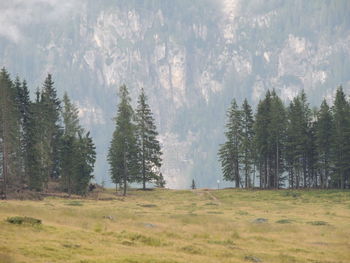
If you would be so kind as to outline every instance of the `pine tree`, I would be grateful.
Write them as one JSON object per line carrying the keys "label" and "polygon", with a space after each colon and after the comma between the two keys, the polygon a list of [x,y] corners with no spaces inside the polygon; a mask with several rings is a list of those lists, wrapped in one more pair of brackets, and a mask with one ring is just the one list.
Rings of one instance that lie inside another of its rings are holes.
{"label": "pine tree", "polygon": [[260,188],[268,188],[269,168],[268,163],[269,165],[270,148],[269,143],[270,133],[269,129],[271,120],[270,116],[271,106],[271,94],[269,90],[268,90],[265,96],[264,100],[260,101],[257,108],[257,112],[255,117],[254,134],[255,132],[256,157],[259,168],[260,184]]}
{"label": "pine tree", "polygon": [[323,100],[320,109],[318,113],[316,125],[316,144],[319,162],[318,166],[320,170],[320,177],[319,184],[316,179],[316,187],[318,185],[322,188],[328,187],[331,165],[331,143],[332,131],[333,125],[332,114],[326,100]]}
{"label": "pine tree", "polygon": [[28,185],[28,176],[29,154],[29,144],[28,144],[31,139],[29,133],[30,126],[30,122],[32,117],[31,108],[31,103],[29,95],[29,91],[25,80],[21,83],[19,78],[17,76],[14,83],[15,92],[16,92],[15,100],[19,114],[20,138],[20,149],[22,157],[21,158],[21,172],[20,170],[21,184],[23,186]]}
{"label": "pine tree", "polygon": [[149,106],[147,103],[147,98],[145,94],[143,89],[141,89],[141,93],[138,100],[138,105],[136,111],[136,121],[137,127],[138,145],[141,168],[141,176],[140,181],[142,182],[143,188],[145,191],[147,182],[155,182],[160,175],[161,159],[162,154],[160,144],[157,139],[158,133],[156,130],[155,121],[152,115],[153,115]]}
{"label": "pine tree", "polygon": [[240,172],[240,151],[242,139],[242,114],[237,105],[236,101],[233,99],[230,107],[227,113],[228,120],[226,126],[226,130],[225,134],[226,138],[226,142],[220,146],[218,154],[222,169],[224,179],[228,181],[234,181],[236,188],[239,188],[241,183]]}
{"label": "pine tree", "polygon": [[332,146],[332,156],[334,167],[334,173],[331,182],[333,187],[337,187],[341,189],[344,189],[348,180],[350,170],[350,116],[349,103],[346,99],[345,95],[341,86],[337,90],[333,107],[332,109],[333,115]]}
{"label": "pine tree", "polygon": [[41,151],[42,166],[45,174],[45,185],[47,189],[47,184],[50,179],[57,179],[59,176],[59,162],[60,158],[59,157],[60,140],[62,133],[60,125],[59,127],[61,104],[60,106],[60,101],[57,97],[57,94],[51,74],[48,74],[47,78],[45,79],[41,95],[41,99],[40,103],[42,114],[42,122],[44,129],[42,132],[42,153]]}
{"label": "pine tree", "polygon": [[44,131],[42,105],[40,99],[41,95],[39,90],[37,90],[36,95],[36,100],[30,104],[30,108],[31,116],[29,120],[28,129],[28,137],[27,144],[28,150],[27,169],[29,184],[29,188],[32,190],[41,191],[43,188],[43,184],[45,180],[43,165],[43,129]]}
{"label": "pine tree", "polygon": [[164,188],[166,184],[166,182],[161,172],[159,175],[159,177],[157,177],[156,182],[155,181],[156,186],[160,188]]}
{"label": "pine tree", "polygon": [[16,102],[16,90],[8,72],[3,68],[0,73],[0,120],[1,118],[0,127],[0,142],[1,146],[0,150],[1,162],[1,176],[3,180],[2,184],[3,188],[3,198],[6,198],[7,191],[17,189],[21,187],[20,183],[21,179],[18,177],[22,168],[21,164],[20,143],[20,135],[19,114]]}
{"label": "pine tree", "polygon": [[72,193],[83,195],[86,194],[89,183],[93,176],[92,174],[96,156],[95,147],[89,133],[83,136],[84,130],[79,123],[78,110],[74,104],[70,100],[67,94],[65,92],[63,99],[62,120],[63,118],[63,134],[61,144],[61,155],[60,159],[61,167],[61,173],[60,182],[64,191],[68,192],[69,196]]}
{"label": "pine tree", "polygon": [[245,179],[245,187],[248,188],[252,187],[251,176],[254,163],[254,129],[253,131],[254,123],[254,119],[251,107],[246,99],[245,99],[242,106],[242,137],[241,150],[240,148],[241,153],[241,157]]}
{"label": "pine tree", "polygon": [[110,170],[112,181],[117,185],[123,185],[123,194],[126,195],[127,183],[133,182],[137,181],[140,168],[137,144],[137,132],[136,134],[137,127],[133,121],[134,117],[134,113],[130,104],[131,100],[129,96],[129,93],[125,85],[122,85],[119,92],[120,102],[118,106],[117,117],[115,118],[116,124],[109,150],[108,157],[108,161],[110,165]]}
{"label": "pine tree", "polygon": [[271,96],[271,105],[269,117],[268,136],[268,143],[269,161],[268,159],[270,170],[269,168],[268,188],[278,188],[283,185],[283,180],[282,175],[284,171],[284,148],[285,138],[286,118],[286,114],[284,104],[273,89]]}
{"label": "pine tree", "polygon": [[191,188],[192,190],[196,189],[196,186],[195,181],[196,180],[192,179]]}
{"label": "pine tree", "polygon": [[93,176],[94,165],[96,160],[96,149],[92,139],[88,131],[84,137],[79,132],[74,149],[74,164],[75,162],[74,168],[75,168],[73,172],[74,176],[73,187],[74,194],[85,195],[88,189],[89,184]]}

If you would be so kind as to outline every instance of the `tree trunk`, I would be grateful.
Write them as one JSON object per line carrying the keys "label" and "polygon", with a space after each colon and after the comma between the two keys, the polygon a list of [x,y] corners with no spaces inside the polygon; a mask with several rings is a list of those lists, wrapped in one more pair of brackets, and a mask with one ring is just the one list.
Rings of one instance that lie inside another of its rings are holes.
{"label": "tree trunk", "polygon": [[123,183],[124,183],[123,196],[126,196],[127,184],[127,167],[126,158],[126,154],[124,153],[124,168]]}

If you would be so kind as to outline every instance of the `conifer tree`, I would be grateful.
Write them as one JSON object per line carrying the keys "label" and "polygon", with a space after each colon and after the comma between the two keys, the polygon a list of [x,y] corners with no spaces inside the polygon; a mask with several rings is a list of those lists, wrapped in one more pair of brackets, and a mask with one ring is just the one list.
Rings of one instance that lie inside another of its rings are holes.
{"label": "conifer tree", "polygon": [[22,178],[20,178],[20,173],[22,168],[21,163],[22,157],[20,151],[20,135],[19,114],[16,102],[16,90],[8,72],[4,67],[0,73],[0,120],[1,118],[0,127],[0,137],[1,175],[3,179],[3,193],[5,198],[8,190],[12,190],[19,189],[21,186]]}
{"label": "conifer tree", "polygon": [[21,185],[23,186],[28,184],[28,175],[29,151],[29,142],[31,139],[29,135],[30,123],[32,116],[31,110],[30,109],[31,103],[29,95],[29,91],[25,79],[21,84],[19,77],[16,77],[14,84],[16,94],[15,99],[19,116],[20,143],[21,160],[21,164],[20,177],[22,178]]}
{"label": "conifer tree", "polygon": [[159,177],[157,177],[156,182],[155,181],[156,186],[160,188],[164,188],[166,184],[166,182],[161,172],[159,175]]}
{"label": "conifer tree", "polygon": [[95,147],[89,133],[83,136],[84,130],[79,123],[78,110],[74,104],[70,100],[66,92],[63,98],[62,120],[63,118],[63,134],[61,144],[61,161],[60,159],[61,167],[61,184],[64,191],[68,192],[69,196],[72,193],[83,195],[86,193],[89,183],[93,176],[92,174],[95,161],[96,158]]}
{"label": "conifer tree", "polygon": [[74,193],[81,195],[85,195],[88,189],[88,186],[93,176],[94,165],[96,160],[96,148],[90,135],[90,132],[87,132],[83,137],[79,131],[74,148],[74,168],[73,175],[74,173],[73,189]]}
{"label": "conifer tree", "polygon": [[324,188],[328,187],[329,178],[330,174],[331,162],[331,143],[333,123],[331,110],[326,101],[327,100],[323,100],[319,112],[318,110],[317,121],[315,125],[316,129],[315,134],[316,132],[316,144],[319,162],[318,165],[320,171],[319,178],[319,183],[316,178],[315,185]]}
{"label": "conifer tree", "polygon": [[227,112],[227,120],[225,136],[226,138],[226,142],[220,146],[218,154],[219,159],[221,163],[222,170],[224,179],[228,181],[234,181],[236,188],[239,188],[241,183],[240,172],[240,153],[242,138],[242,114],[234,98],[229,109]]}
{"label": "conifer tree", "polygon": [[45,128],[42,132],[43,133],[42,138],[42,161],[43,169],[45,173],[45,185],[47,188],[47,184],[50,179],[57,179],[59,176],[59,156],[60,140],[62,133],[61,128],[59,124],[60,118],[60,112],[61,108],[60,101],[57,97],[57,94],[51,74],[48,75],[44,82],[41,95],[41,99],[40,103],[42,114],[42,123]]}
{"label": "conifer tree", "polygon": [[268,167],[269,162],[270,148],[269,143],[270,133],[269,129],[271,120],[270,116],[271,106],[271,94],[269,90],[268,90],[265,96],[264,100],[260,101],[257,108],[257,112],[255,118],[254,132],[255,134],[255,142],[259,169],[260,183],[260,188],[268,188],[269,169],[269,165]]}
{"label": "conifer tree", "polygon": [[195,181],[196,180],[192,179],[191,188],[192,190],[196,189],[196,186]]}
{"label": "conifer tree", "polygon": [[268,135],[268,139],[269,165],[269,169],[268,188],[279,188],[283,184],[283,180],[282,175],[284,171],[284,146],[285,140],[286,118],[286,114],[285,109],[283,103],[274,90],[273,90],[271,94],[271,105],[269,117]]}
{"label": "conifer tree", "polygon": [[251,177],[253,167],[254,163],[254,132],[253,128],[254,124],[254,120],[252,111],[251,107],[246,99],[245,99],[243,103],[241,113],[242,111],[242,137],[241,150],[240,148],[241,154],[241,159],[242,161],[246,188],[250,188],[252,186]]}
{"label": "conifer tree", "polygon": [[31,116],[29,120],[28,131],[28,139],[27,143],[28,151],[27,170],[29,183],[29,188],[32,190],[41,191],[43,188],[43,184],[45,180],[43,165],[43,132],[44,127],[43,122],[43,116],[42,105],[40,99],[41,95],[39,89],[36,92],[36,97],[35,101],[30,104],[30,108]]}
{"label": "conifer tree", "polygon": [[334,175],[332,178],[332,187],[337,187],[341,189],[344,189],[349,180],[350,164],[350,116],[349,103],[346,99],[344,92],[341,85],[337,90],[333,107],[332,109],[333,115],[332,146],[332,157],[334,165]]}
{"label": "conifer tree", "polygon": [[135,123],[133,122],[134,116],[133,110],[130,104],[131,100],[129,96],[129,93],[125,85],[122,85],[119,92],[120,100],[118,107],[117,115],[115,119],[116,124],[109,150],[108,157],[108,161],[110,165],[110,170],[112,181],[117,185],[123,185],[123,195],[126,195],[127,183],[133,182],[137,181],[140,168],[137,144],[137,129]]}
{"label": "conifer tree", "polygon": [[146,187],[146,182],[156,182],[158,177],[160,176],[161,158],[162,153],[159,141],[157,139],[158,134],[152,112],[147,102],[147,98],[145,94],[143,89],[141,89],[141,93],[139,97],[136,112],[136,120],[137,128],[138,144],[140,163],[141,172],[141,176],[140,180],[145,191]]}

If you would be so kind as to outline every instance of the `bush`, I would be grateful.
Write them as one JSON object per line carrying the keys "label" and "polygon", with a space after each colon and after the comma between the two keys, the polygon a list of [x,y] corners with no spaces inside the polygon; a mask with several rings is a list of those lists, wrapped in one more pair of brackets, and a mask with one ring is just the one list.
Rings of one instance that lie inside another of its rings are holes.
{"label": "bush", "polygon": [[13,224],[25,224],[38,225],[42,223],[43,222],[39,219],[34,218],[30,217],[26,217],[16,216],[14,217],[10,217],[6,219],[7,222]]}
{"label": "bush", "polygon": [[328,222],[322,221],[312,221],[307,223],[309,224],[317,226],[321,226],[328,225]]}

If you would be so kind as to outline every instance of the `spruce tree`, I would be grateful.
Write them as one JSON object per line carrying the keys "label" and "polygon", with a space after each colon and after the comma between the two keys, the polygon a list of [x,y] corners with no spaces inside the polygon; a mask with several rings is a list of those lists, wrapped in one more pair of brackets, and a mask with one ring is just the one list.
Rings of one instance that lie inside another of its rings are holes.
{"label": "spruce tree", "polygon": [[191,188],[192,190],[196,189],[196,186],[195,181],[196,180],[192,179]]}
{"label": "spruce tree", "polygon": [[43,114],[41,100],[40,102],[41,95],[39,89],[36,92],[36,97],[35,101],[30,104],[30,108],[31,116],[29,120],[28,129],[28,139],[27,143],[28,151],[27,170],[29,183],[29,188],[32,190],[41,191],[43,188],[45,179],[43,165],[43,132],[44,128],[43,121]]}
{"label": "spruce tree", "polygon": [[271,94],[269,90],[268,90],[265,96],[264,100],[260,101],[258,105],[256,114],[255,119],[254,131],[255,135],[256,155],[258,166],[259,166],[260,188],[268,188],[269,168],[269,158],[271,150],[269,143],[270,133],[269,129],[271,120],[270,116],[271,106]]}
{"label": "spruce tree", "polygon": [[126,195],[127,183],[138,181],[138,173],[140,169],[137,140],[137,128],[133,120],[134,118],[134,113],[130,104],[131,100],[129,96],[129,93],[125,85],[122,85],[119,92],[120,100],[118,107],[117,115],[115,119],[115,130],[109,148],[108,159],[112,181],[116,184],[116,188],[119,185],[123,185],[123,195]]}
{"label": "spruce tree", "polygon": [[316,125],[316,144],[319,162],[318,165],[320,172],[318,183],[316,179],[315,185],[324,188],[328,187],[329,178],[330,174],[331,162],[331,143],[333,123],[331,110],[326,101],[324,99],[318,112]]}
{"label": "spruce tree", "polygon": [[254,162],[254,129],[253,131],[254,123],[254,119],[251,107],[246,99],[245,99],[242,106],[242,137],[241,150],[240,148],[245,181],[245,187],[248,188],[252,187],[251,176],[253,168]]}
{"label": "spruce tree", "polygon": [[60,114],[61,106],[60,101],[57,96],[57,94],[51,74],[48,75],[44,82],[41,95],[41,99],[40,103],[42,114],[42,121],[43,127],[45,127],[42,131],[42,150],[41,155],[42,163],[45,175],[45,186],[47,189],[47,184],[50,179],[58,179],[59,175],[59,163],[60,159],[59,150],[60,146],[59,144],[62,133],[61,128],[59,124],[60,120]]}
{"label": "spruce tree", "polygon": [[334,171],[331,182],[333,187],[344,189],[349,179],[350,165],[350,116],[349,103],[346,99],[345,95],[341,86],[337,90],[334,103],[332,110],[333,114],[332,147],[332,158],[334,166]]}
{"label": "spruce tree", "polygon": [[83,137],[79,131],[74,148],[74,168],[73,175],[74,173],[73,180],[73,190],[75,194],[85,195],[88,189],[88,186],[93,176],[94,165],[96,160],[96,148],[90,135],[90,132],[87,132]]}
{"label": "spruce tree", "polygon": [[158,177],[160,176],[161,158],[162,153],[159,141],[157,139],[158,134],[152,112],[147,102],[147,98],[145,94],[143,89],[141,89],[141,93],[139,97],[136,112],[136,119],[137,129],[138,143],[139,155],[141,167],[141,176],[140,180],[145,191],[146,187],[146,182],[156,182]]}
{"label": "spruce tree", "polygon": [[21,158],[21,180],[22,178],[21,185],[23,186],[28,185],[28,166],[30,161],[29,158],[29,142],[31,139],[29,132],[32,115],[31,110],[31,103],[29,95],[29,91],[25,79],[22,83],[17,76],[14,83],[16,95],[15,100],[18,110],[19,114],[20,138],[20,149],[22,157]]}
{"label": "spruce tree", "polygon": [[0,120],[1,118],[0,127],[0,141],[1,171],[3,191],[3,198],[5,198],[8,190],[20,189],[22,181],[20,177],[22,166],[20,148],[20,135],[19,114],[16,99],[16,90],[8,72],[4,67],[0,73]]}
{"label": "spruce tree", "polygon": [[283,177],[282,177],[284,170],[284,148],[285,140],[286,118],[286,114],[284,104],[273,89],[271,96],[271,105],[269,117],[268,136],[268,145],[269,161],[268,159],[270,170],[269,168],[268,188],[278,188],[283,185]]}
{"label": "spruce tree", "polygon": [[226,139],[225,143],[221,145],[218,153],[219,161],[220,159],[224,179],[227,181],[234,181],[236,188],[239,188],[241,183],[240,172],[240,153],[242,138],[242,114],[234,98],[229,109],[227,112],[227,121],[225,135]]}
{"label": "spruce tree", "polygon": [[166,182],[161,172],[159,175],[159,177],[157,177],[156,182],[155,181],[156,186],[160,188],[164,188],[166,184]]}
{"label": "spruce tree", "polygon": [[60,182],[63,190],[68,192],[69,196],[71,193],[83,195],[86,193],[89,183],[93,176],[92,174],[96,156],[95,147],[89,132],[84,136],[84,130],[79,123],[78,110],[76,106],[71,102],[66,92],[63,98],[62,118],[63,120],[63,134],[61,142],[61,157],[60,161],[61,165],[61,171]]}

